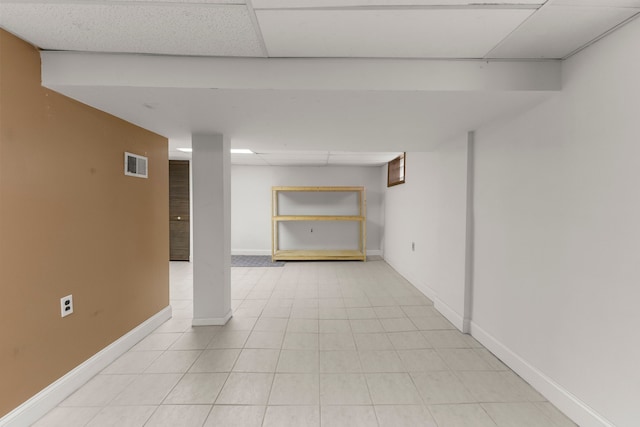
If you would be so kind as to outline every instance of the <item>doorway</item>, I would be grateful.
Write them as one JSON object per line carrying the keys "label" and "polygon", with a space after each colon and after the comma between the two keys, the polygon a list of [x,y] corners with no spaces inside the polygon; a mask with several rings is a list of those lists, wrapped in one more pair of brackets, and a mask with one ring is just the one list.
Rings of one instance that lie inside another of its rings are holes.
{"label": "doorway", "polygon": [[169,160],[169,200],[170,248],[170,261],[190,261],[190,213],[189,174],[190,162],[186,160]]}

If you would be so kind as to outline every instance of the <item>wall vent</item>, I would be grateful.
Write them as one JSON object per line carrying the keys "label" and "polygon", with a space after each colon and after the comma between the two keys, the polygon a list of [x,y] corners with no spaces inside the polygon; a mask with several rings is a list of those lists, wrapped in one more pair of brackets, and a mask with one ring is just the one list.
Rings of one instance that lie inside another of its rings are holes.
{"label": "wall vent", "polygon": [[144,178],[148,178],[148,159],[147,157],[125,152],[124,161],[124,171],[125,175],[139,177]]}

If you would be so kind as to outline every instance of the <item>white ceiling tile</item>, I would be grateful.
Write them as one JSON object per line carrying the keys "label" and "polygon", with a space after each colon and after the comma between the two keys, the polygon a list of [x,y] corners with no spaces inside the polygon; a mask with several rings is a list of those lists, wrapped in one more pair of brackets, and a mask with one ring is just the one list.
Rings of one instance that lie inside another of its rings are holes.
{"label": "white ceiling tile", "polygon": [[329,154],[329,152],[325,150],[306,150],[302,151],[290,150],[259,150],[257,154],[276,157],[277,156],[287,156],[291,158],[299,157],[322,158],[326,158]]}
{"label": "white ceiling tile", "polygon": [[357,151],[358,152],[350,151],[330,151],[329,154],[330,157],[343,156],[358,156],[362,155],[371,156],[376,156],[376,157],[393,159],[394,158],[401,154],[401,152],[375,152],[361,151],[363,152]]}
{"label": "white ceiling tile", "polygon": [[300,153],[283,152],[275,154],[276,153],[263,154],[259,154],[260,157],[269,163],[279,161],[303,161],[318,162],[322,162],[326,163],[328,157],[328,153],[320,154],[304,153]]}
{"label": "white ceiling tile", "polygon": [[362,159],[358,158],[337,158],[333,159],[329,159],[328,165],[333,166],[380,166],[387,163],[387,161],[366,161]]}
{"label": "white ceiling tile", "polygon": [[486,56],[490,58],[563,58],[593,40],[640,11],[635,9],[625,8],[546,6],[538,11],[512,34]]}
{"label": "white ceiling tile", "polygon": [[246,6],[240,5],[188,4],[150,4],[139,3],[0,3],[0,26],[43,49],[86,51],[148,53],[156,54],[235,56],[263,56],[263,52]]}
{"label": "white ceiling tile", "polygon": [[175,138],[169,139],[168,143],[170,152],[171,151],[179,151],[178,148],[192,148],[191,138],[189,137],[190,138],[181,139],[177,139]]}
{"label": "white ceiling tile", "polygon": [[238,165],[253,165],[268,166],[267,162],[258,155],[243,155],[231,154],[231,164]]}
{"label": "white ceiling tile", "polygon": [[286,160],[284,159],[275,159],[267,161],[268,165],[273,166],[326,166],[327,164],[326,160],[324,161],[315,160],[307,159],[306,160],[300,159],[297,160],[293,159]]}
{"label": "white ceiling tile", "polygon": [[[231,164],[236,165],[259,166],[323,166],[327,165],[356,166],[379,166],[387,163],[402,153],[400,152],[350,152],[334,151],[330,152],[322,151],[276,151],[278,152],[251,154],[231,154]],[[191,144],[182,143],[174,140],[169,140],[169,158],[172,160],[190,160],[193,154],[176,150],[176,146],[183,147]]]}
{"label": "white ceiling tile", "polygon": [[640,0],[549,0],[548,5],[583,7],[597,6],[602,7],[633,7],[640,8]]}
{"label": "white ceiling tile", "polygon": [[399,155],[399,153],[370,153],[366,152],[356,153],[334,153],[330,153],[328,161],[329,165],[380,165],[385,164]]}
{"label": "white ceiling tile", "polygon": [[[153,3],[178,3],[187,4],[191,3],[198,4],[239,4],[243,5],[246,4],[246,0],[127,0],[128,2]],[[91,0],[84,0],[85,3],[91,3]],[[101,1],[105,3],[109,1]]]}
{"label": "white ceiling tile", "polygon": [[472,9],[435,9],[423,10],[364,9],[360,10],[256,10],[258,20],[270,56],[281,57],[366,57],[475,58],[484,57],[488,51],[532,14],[534,10]]}
{"label": "white ceiling tile", "polygon": [[337,7],[346,8],[353,7],[394,6],[420,6],[455,7],[471,5],[475,7],[486,5],[494,6],[507,5],[511,6],[530,5],[542,5],[546,0],[438,0],[253,0],[252,3],[255,9],[294,8],[320,8]]}

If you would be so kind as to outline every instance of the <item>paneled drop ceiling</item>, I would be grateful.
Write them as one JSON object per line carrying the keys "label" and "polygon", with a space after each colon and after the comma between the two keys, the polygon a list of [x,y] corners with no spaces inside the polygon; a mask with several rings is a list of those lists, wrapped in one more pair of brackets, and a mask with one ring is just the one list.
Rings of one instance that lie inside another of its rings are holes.
{"label": "paneled drop ceiling", "polygon": [[47,2],[13,2],[2,1],[0,8],[0,25],[43,49],[80,51],[223,56],[264,56],[264,50],[251,18],[251,12],[245,4],[219,4],[203,2],[126,1],[122,2],[97,1]]}
{"label": "paneled drop ceiling", "polygon": [[[453,60],[508,61],[560,60],[571,56],[640,14],[640,0],[239,0],[0,0],[0,26],[44,50],[214,57],[301,58],[374,58],[404,60]],[[243,142],[255,142],[259,154],[251,158],[234,156],[234,161],[246,164],[383,164],[386,158],[426,140],[474,128],[506,112],[526,108],[546,97],[532,90],[528,93],[462,90],[455,91],[357,90],[352,88],[324,91],[302,90],[295,92],[269,90],[261,92],[241,87],[206,95],[204,90],[182,91],[179,100],[174,94],[181,88],[84,86],[70,84],[60,92],[169,137],[184,136],[194,129],[225,132],[237,138],[231,145],[247,149]],[[179,137],[172,142],[174,150],[181,143]],[[386,145],[391,135],[401,138]],[[393,96],[403,101],[389,104]],[[343,140],[336,142],[335,135],[343,135]],[[345,152],[333,151],[338,144]],[[333,139],[333,147],[322,143]]]}
{"label": "paneled drop ceiling", "polygon": [[0,0],[0,26],[44,49],[81,51],[241,57],[349,57],[410,58],[527,58],[564,58],[640,12],[639,0],[330,0],[138,0],[110,1],[82,0],[64,1]]}
{"label": "paneled drop ceiling", "polygon": [[531,9],[496,9],[482,8],[458,9],[410,8],[386,9],[363,8],[353,9],[337,8],[333,9],[276,9],[256,10],[259,24],[270,56],[281,57],[388,57],[411,58],[481,58],[536,11]]}
{"label": "paneled drop ceiling", "polygon": [[402,153],[398,152],[384,152],[380,153],[372,152],[317,151],[291,151],[283,152],[274,151],[252,154],[231,154],[231,163],[240,165],[283,166],[289,165],[318,166],[332,166],[363,165],[378,166],[383,165],[392,160]]}
{"label": "paneled drop ceiling", "polygon": [[[353,166],[358,165],[383,166],[403,153],[399,152],[358,152],[336,151],[266,151],[251,153],[231,153],[231,163],[238,165],[261,166],[288,166],[292,165],[301,166]],[[169,154],[171,159],[180,160],[187,160],[191,158],[191,153],[183,150],[190,148],[190,142],[173,141],[169,142]]]}

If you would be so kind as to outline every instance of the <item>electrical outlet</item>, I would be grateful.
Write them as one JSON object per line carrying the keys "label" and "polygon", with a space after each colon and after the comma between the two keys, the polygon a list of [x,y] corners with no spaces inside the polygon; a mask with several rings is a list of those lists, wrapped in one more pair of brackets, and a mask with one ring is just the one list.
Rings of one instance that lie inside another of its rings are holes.
{"label": "electrical outlet", "polygon": [[61,318],[69,315],[73,313],[73,298],[71,294],[60,299],[61,314]]}
{"label": "electrical outlet", "polygon": [[412,242],[411,247],[412,251],[415,251],[415,242]]}

